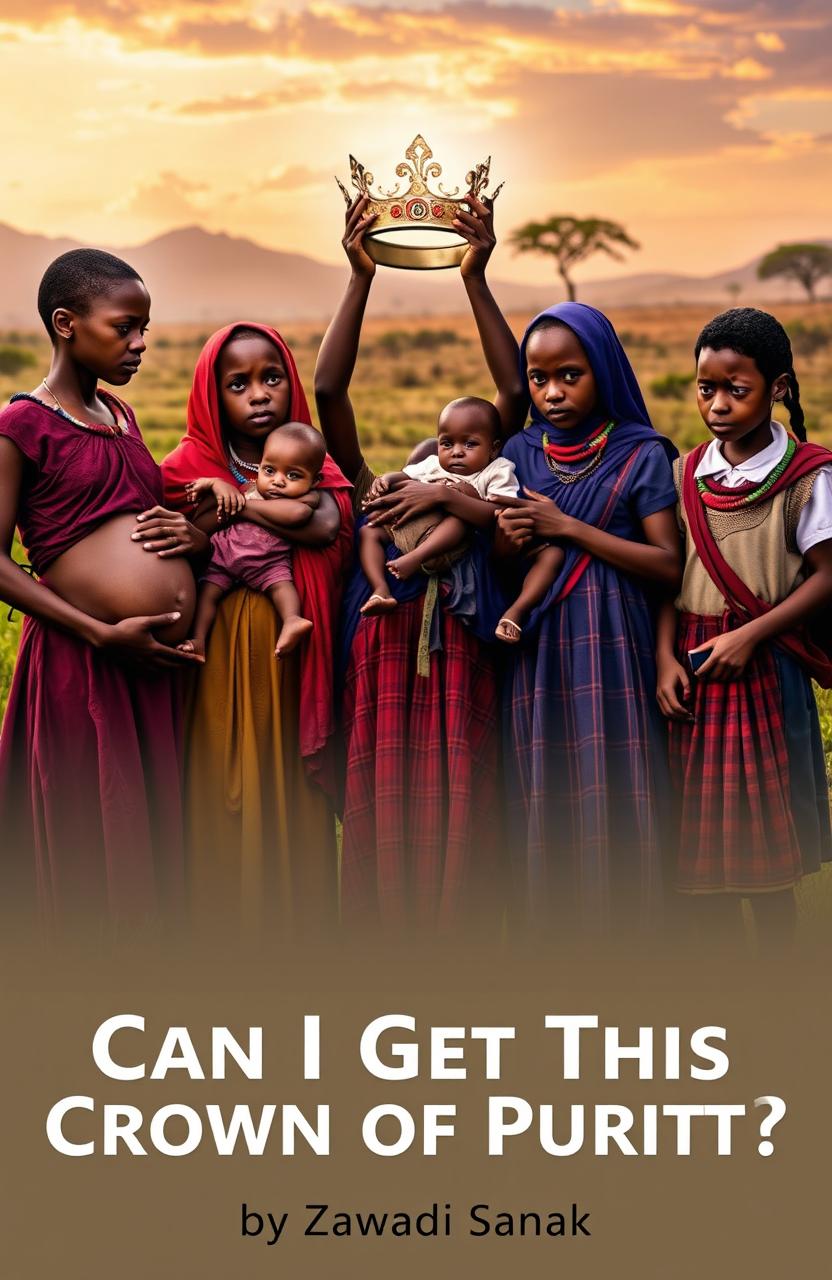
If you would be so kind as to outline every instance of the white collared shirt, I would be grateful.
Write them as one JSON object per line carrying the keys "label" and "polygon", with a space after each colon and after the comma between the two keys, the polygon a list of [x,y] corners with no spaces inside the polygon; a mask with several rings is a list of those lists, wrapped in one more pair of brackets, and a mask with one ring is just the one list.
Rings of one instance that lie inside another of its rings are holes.
{"label": "white collared shirt", "polygon": [[516,497],[519,493],[519,486],[514,465],[509,459],[499,456],[492,460],[482,471],[467,475],[452,473],[442,468],[436,455],[430,455],[421,462],[404,466],[403,471],[408,477],[427,483],[439,481],[466,482],[475,488],[480,497],[495,502],[504,497]]}
{"label": "white collared shirt", "polygon": [[[696,477],[710,477],[729,488],[733,488],[747,482],[760,483],[782,459],[787,449],[788,435],[781,423],[772,420],[772,441],[762,450],[745,461],[733,467],[726,461],[716,439],[710,443],[694,473]],[[804,507],[799,518],[796,533],[796,543],[802,556],[813,546],[832,538],[832,465],[826,465],[819,470],[809,500]]]}

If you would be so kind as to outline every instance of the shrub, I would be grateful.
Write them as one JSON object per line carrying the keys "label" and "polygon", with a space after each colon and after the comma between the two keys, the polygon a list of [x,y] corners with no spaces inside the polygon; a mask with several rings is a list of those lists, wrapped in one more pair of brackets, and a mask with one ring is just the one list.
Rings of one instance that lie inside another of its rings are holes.
{"label": "shrub", "polygon": [[830,342],[830,332],[819,324],[808,324],[798,320],[789,325],[789,335],[793,349],[800,356],[809,357],[828,346]]}
{"label": "shrub", "polygon": [[622,345],[626,348],[636,349],[637,348],[648,349],[653,345],[653,341],[648,335],[634,331],[625,329],[620,331],[618,335]]}
{"label": "shrub", "polygon": [[24,348],[9,344],[0,345],[0,374],[15,377],[25,369],[37,364],[36,356],[30,351]]}
{"label": "shrub", "polygon": [[650,382],[650,390],[652,394],[661,399],[682,400],[686,398],[688,389],[694,380],[694,373],[682,374],[674,372],[670,372]]}
{"label": "shrub", "polygon": [[435,351],[461,341],[455,330],[447,328],[439,329],[421,328],[416,330],[394,329],[386,331],[379,336],[376,343],[377,349],[389,355],[399,355],[406,351]]}
{"label": "shrub", "polygon": [[461,340],[454,329],[436,329],[422,328],[413,333],[411,343],[413,348],[419,350],[434,351],[446,346],[456,344]]}
{"label": "shrub", "polygon": [[400,388],[415,388],[427,385],[427,381],[414,369],[410,367],[400,369],[393,369],[391,380],[393,386]]}

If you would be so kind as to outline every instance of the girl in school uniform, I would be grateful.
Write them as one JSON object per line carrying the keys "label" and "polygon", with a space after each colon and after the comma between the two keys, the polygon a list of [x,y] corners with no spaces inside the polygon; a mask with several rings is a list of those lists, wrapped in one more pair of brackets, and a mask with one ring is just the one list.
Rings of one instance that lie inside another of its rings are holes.
{"label": "girl in school uniform", "polygon": [[[806,626],[832,603],[832,452],[808,442],[788,335],[773,316],[750,307],[728,310],[705,326],[696,343],[698,406],[712,437],[675,464],[679,520],[685,543],[685,571],[675,610],[663,609],[658,642],[658,702],[671,724],[671,762],[682,809],[677,887],[686,894],[717,896],[726,915],[737,917],[741,897],[748,894],[763,934],[789,932],[794,916],[793,887],[803,873],[819,868],[832,848],[825,763],[811,677],[827,687],[832,683],[830,655]],[[781,401],[789,414],[790,430],[772,419],[772,409]]]}

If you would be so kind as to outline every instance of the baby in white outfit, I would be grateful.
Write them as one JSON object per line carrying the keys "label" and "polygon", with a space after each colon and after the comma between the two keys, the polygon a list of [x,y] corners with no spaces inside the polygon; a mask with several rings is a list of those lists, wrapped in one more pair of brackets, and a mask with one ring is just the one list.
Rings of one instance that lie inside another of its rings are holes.
{"label": "baby in white outfit", "polygon": [[[437,508],[431,519],[425,518],[425,530],[414,548],[387,562],[386,549],[392,537],[382,512],[361,528],[359,535],[359,558],[372,593],[360,611],[369,616],[397,608],[385,577],[386,572],[403,581],[434,561],[458,550],[467,538],[470,527],[487,527],[492,524],[503,500],[515,499],[520,491],[513,463],[499,455],[501,424],[497,410],[491,402],[472,396],[450,402],[440,414],[437,429],[437,453],[376,479],[370,492],[370,501],[410,480],[455,487],[452,511],[446,501],[444,514]],[[534,572],[527,576],[540,580],[532,594],[542,596],[562,560],[562,551],[553,547],[536,548]],[[512,609],[497,629],[497,637],[511,643],[519,640],[521,629]],[[521,614],[538,599],[521,603]]]}

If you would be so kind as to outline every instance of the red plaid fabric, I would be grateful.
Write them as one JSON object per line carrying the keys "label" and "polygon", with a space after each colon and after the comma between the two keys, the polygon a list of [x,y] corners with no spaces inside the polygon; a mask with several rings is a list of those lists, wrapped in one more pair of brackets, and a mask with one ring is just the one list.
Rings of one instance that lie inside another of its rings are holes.
{"label": "red plaid fabric", "polygon": [[485,885],[493,886],[494,853],[499,846],[499,818],[497,801],[498,703],[494,660],[486,648],[454,617],[441,613],[442,650],[432,654],[428,678],[416,675],[416,659],[423,603],[420,597],[383,616],[362,619],[354,640],[345,688],[344,715],[347,760],[342,867],[342,899],[345,916],[380,915],[387,924],[451,925]]}
{"label": "red plaid fabric", "polygon": [[[801,877],[801,856],[792,815],[780,688],[772,652],[765,648],[756,652],[742,679],[735,681],[692,680],[693,723],[670,722],[671,766],[681,806],[681,829],[677,885],[683,892],[755,892],[788,888]],[[703,617],[682,613],[677,633],[677,657],[686,666],[686,652],[740,624],[730,615]]]}

